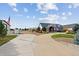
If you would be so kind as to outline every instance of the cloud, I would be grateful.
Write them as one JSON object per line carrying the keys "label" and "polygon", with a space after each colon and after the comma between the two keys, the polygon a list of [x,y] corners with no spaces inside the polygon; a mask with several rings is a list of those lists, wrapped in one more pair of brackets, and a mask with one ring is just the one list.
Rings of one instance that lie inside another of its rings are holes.
{"label": "cloud", "polygon": [[73,6],[75,8],[79,7],[79,3],[74,3]]}
{"label": "cloud", "polygon": [[61,17],[59,17],[63,20],[67,20],[70,15],[71,17],[72,13],[73,12],[63,12]]}
{"label": "cloud", "polygon": [[26,18],[30,18],[30,16],[26,16]]}
{"label": "cloud", "polygon": [[8,4],[12,7],[16,7],[16,3],[10,3]]}
{"label": "cloud", "polygon": [[42,13],[47,12],[50,10],[58,10],[58,6],[57,8],[56,4],[48,3],[38,3],[37,6],[38,10],[44,12]]}
{"label": "cloud", "polygon": [[28,12],[28,9],[26,8],[24,8],[24,12]]}
{"label": "cloud", "polygon": [[16,7],[16,3],[8,3],[8,4],[12,9],[13,11],[18,12],[18,9]]}
{"label": "cloud", "polygon": [[72,14],[72,12],[64,12],[63,11],[62,16],[71,16]]}
{"label": "cloud", "polygon": [[13,11],[18,12],[18,9],[14,8],[13,7]]}
{"label": "cloud", "polygon": [[64,11],[62,14],[63,16],[67,14],[65,13]]}
{"label": "cloud", "polygon": [[61,19],[63,20],[67,20],[67,17],[66,16],[62,16]]}
{"label": "cloud", "polygon": [[68,8],[70,8],[70,9],[74,7],[70,4],[69,6],[68,4]]}
{"label": "cloud", "polygon": [[40,18],[40,22],[45,23],[56,23],[57,19],[58,21],[59,16],[55,14],[48,14],[48,16],[43,18]]}
{"label": "cloud", "polygon": [[72,12],[68,12],[68,15],[71,16],[72,14]]}
{"label": "cloud", "polygon": [[46,11],[40,11],[40,13],[44,14],[48,14],[47,13]]}
{"label": "cloud", "polygon": [[75,8],[79,7],[79,3],[72,3],[68,5],[68,8]]}
{"label": "cloud", "polygon": [[33,16],[33,19],[35,19],[35,16]]}

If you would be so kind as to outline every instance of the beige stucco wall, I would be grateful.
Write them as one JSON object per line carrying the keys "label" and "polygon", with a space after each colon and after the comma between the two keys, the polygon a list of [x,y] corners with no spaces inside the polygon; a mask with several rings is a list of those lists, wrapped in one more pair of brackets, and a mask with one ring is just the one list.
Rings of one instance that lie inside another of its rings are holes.
{"label": "beige stucco wall", "polygon": [[11,26],[7,25],[7,34],[10,35],[11,34],[10,31],[10,27]]}

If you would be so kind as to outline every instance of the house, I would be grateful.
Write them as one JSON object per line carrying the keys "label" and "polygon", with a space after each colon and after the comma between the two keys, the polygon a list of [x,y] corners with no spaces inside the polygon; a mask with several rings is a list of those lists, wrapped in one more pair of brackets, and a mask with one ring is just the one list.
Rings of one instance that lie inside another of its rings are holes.
{"label": "house", "polygon": [[77,24],[66,24],[68,25],[63,25],[63,29],[70,30],[68,31],[73,31],[73,27]]}
{"label": "house", "polygon": [[10,18],[9,16],[8,21],[3,20],[0,20],[1,21],[3,21],[2,22],[5,26],[7,29],[7,35],[11,34],[10,33],[10,25],[11,27],[10,22]]}
{"label": "house", "polygon": [[45,27],[47,32],[54,32],[63,31],[63,26],[59,24],[46,23],[40,23],[39,27],[41,28]]}

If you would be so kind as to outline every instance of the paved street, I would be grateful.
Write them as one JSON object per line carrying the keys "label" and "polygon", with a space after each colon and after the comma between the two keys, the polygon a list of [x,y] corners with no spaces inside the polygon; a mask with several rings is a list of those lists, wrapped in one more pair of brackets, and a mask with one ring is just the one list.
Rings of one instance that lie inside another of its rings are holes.
{"label": "paved street", "polygon": [[58,42],[54,40],[49,36],[52,34],[45,34],[37,36],[33,34],[22,34],[20,35],[16,38],[7,43],[0,47],[0,55],[3,56],[45,56],[43,55],[48,56],[55,56],[53,55],[57,56],[61,56],[66,55],[64,56],[71,55],[72,56],[79,55],[79,46],[67,43],[63,42]]}

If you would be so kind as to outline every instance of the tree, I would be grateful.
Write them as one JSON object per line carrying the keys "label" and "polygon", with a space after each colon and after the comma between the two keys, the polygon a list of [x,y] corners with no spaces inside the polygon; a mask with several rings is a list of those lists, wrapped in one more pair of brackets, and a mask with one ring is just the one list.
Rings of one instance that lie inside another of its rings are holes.
{"label": "tree", "polygon": [[40,27],[38,27],[37,30],[38,33],[40,31]]}
{"label": "tree", "polygon": [[46,28],[44,27],[43,26],[42,31],[45,31],[46,33]]}
{"label": "tree", "polygon": [[73,26],[73,30],[76,34],[76,32],[79,28],[79,24],[75,24],[74,28]]}
{"label": "tree", "polygon": [[0,20],[0,37],[2,37],[6,36],[7,32],[7,28],[5,26],[2,22],[2,20]]}

